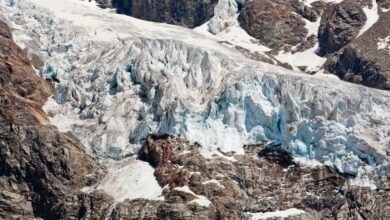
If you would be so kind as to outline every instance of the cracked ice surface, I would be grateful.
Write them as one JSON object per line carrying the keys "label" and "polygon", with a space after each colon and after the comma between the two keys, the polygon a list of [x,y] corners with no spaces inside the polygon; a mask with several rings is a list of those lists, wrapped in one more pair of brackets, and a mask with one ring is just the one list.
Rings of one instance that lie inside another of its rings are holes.
{"label": "cracked ice surface", "polygon": [[272,141],[299,157],[317,161],[334,166],[341,172],[358,175],[360,168],[366,166],[378,167],[378,175],[386,175],[386,165],[389,158],[386,154],[390,140],[390,96],[388,92],[367,88],[330,78],[309,76],[292,72],[279,67],[249,60],[237,52],[227,48],[191,30],[164,24],[157,24],[119,15],[100,9],[91,3],[74,0],[16,0],[11,4],[3,4],[2,12],[12,24],[16,41],[41,56],[46,63],[41,71],[59,79],[52,98],[45,107],[51,118],[51,122],[63,131],[69,131],[81,140],[91,153],[103,158],[112,157],[117,158],[136,151],[149,133],[164,134],[179,134],[204,146],[213,146],[226,152],[231,151],[243,154],[242,145],[264,141]]}

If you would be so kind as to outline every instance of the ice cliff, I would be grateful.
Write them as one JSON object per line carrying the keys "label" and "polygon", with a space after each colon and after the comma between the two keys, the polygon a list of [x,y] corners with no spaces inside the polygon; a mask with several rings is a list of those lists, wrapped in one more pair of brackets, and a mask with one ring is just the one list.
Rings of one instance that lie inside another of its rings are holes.
{"label": "ice cliff", "polygon": [[188,29],[164,24],[157,24],[111,13],[85,1],[69,0],[54,1],[50,0],[7,0],[2,6],[2,12],[13,25],[15,40],[33,55],[41,58],[46,64],[42,67],[36,66],[46,78],[56,79],[55,94],[45,107],[51,118],[51,122],[62,131],[71,133],[80,139],[90,152],[102,158],[117,158],[136,152],[148,134],[177,134],[205,146],[213,146],[224,152],[243,153],[242,145],[270,141],[282,147],[305,161],[317,161],[334,166],[341,172],[357,176],[363,167],[370,166],[378,168],[376,172],[383,172],[389,158],[386,154],[390,147],[390,96],[388,92],[364,87],[323,76],[309,76],[248,59],[239,53]]}

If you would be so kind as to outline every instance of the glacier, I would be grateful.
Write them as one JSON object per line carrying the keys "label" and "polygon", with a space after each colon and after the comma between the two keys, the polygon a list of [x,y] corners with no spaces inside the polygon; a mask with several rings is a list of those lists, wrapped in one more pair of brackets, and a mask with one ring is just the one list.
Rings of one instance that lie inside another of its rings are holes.
{"label": "glacier", "polygon": [[[32,55],[39,56],[45,63],[44,67],[35,66],[45,78],[57,77],[54,94],[46,104],[45,110],[50,117],[51,123],[64,132],[70,132],[86,146],[89,153],[103,160],[109,158],[117,160],[136,153],[149,133],[179,135],[205,146],[210,146],[222,152],[243,153],[243,145],[270,141],[309,163],[315,161],[335,167],[339,172],[364,179],[363,175],[371,175],[373,179],[389,174],[390,128],[390,94],[386,91],[377,90],[345,82],[329,77],[307,75],[249,59],[238,51],[227,47],[193,30],[165,24],[158,24],[112,13],[107,9],[99,9],[94,2],[74,0],[14,0],[2,2],[1,11],[11,25],[16,42]],[[373,170],[368,173],[361,170]]]}

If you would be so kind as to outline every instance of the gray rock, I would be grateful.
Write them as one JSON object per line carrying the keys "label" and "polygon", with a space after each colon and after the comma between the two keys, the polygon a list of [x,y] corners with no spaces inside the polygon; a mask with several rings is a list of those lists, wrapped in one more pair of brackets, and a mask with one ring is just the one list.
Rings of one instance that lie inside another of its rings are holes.
{"label": "gray rock", "polygon": [[2,36],[9,39],[12,39],[12,35],[9,28],[7,24],[2,21],[0,21],[0,36]]}
{"label": "gray rock", "polygon": [[327,8],[322,16],[318,36],[319,40],[320,54],[323,55],[329,54],[337,51],[349,43],[358,35],[359,31],[363,26],[366,22],[367,18],[359,3],[354,0],[346,0],[341,3],[333,5]]}
{"label": "gray rock", "polygon": [[[346,47],[340,51],[329,57],[327,62],[325,65],[328,71],[335,74],[344,80],[380,89],[390,90],[390,65],[389,61],[390,57],[390,48],[385,45],[390,43],[386,39],[390,34],[390,29],[388,22],[390,19],[390,12],[381,15],[380,19],[366,32],[360,37],[356,39]],[[382,41],[383,48],[379,45]]]}
{"label": "gray rock", "polygon": [[[180,25],[192,28],[201,25],[210,19],[214,14],[214,8],[218,1],[219,0],[203,0],[199,1],[189,0],[165,0],[167,1],[153,0],[148,1],[140,0],[112,0],[111,5],[120,13],[126,14],[134,17],[150,21],[161,22],[167,22],[165,23]],[[100,1],[103,5],[108,5],[106,0]]]}
{"label": "gray rock", "polygon": [[390,8],[390,0],[377,0],[378,5],[383,8],[388,9]]}

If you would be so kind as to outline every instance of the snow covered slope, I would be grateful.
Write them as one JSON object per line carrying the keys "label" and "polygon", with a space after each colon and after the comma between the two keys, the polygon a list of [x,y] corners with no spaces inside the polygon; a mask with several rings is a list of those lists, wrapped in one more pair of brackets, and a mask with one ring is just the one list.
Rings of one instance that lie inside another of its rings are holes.
{"label": "snow covered slope", "polygon": [[149,133],[164,134],[179,134],[204,146],[213,146],[227,152],[243,153],[242,145],[270,141],[281,145],[296,156],[310,160],[315,160],[335,166],[341,172],[357,175],[361,166],[384,166],[389,159],[386,153],[390,139],[390,93],[351,84],[328,77],[313,77],[286,70],[282,68],[247,59],[242,55],[195,31],[175,26],[153,23],[111,13],[89,2],[74,0],[7,0],[2,7],[2,12],[13,25],[16,41],[38,54],[47,62],[42,72],[45,77],[59,79],[54,95],[45,108],[51,117],[51,122],[64,132],[69,131],[77,137],[89,148],[89,152],[103,158],[119,158],[130,153],[135,153]]}
{"label": "snow covered slope", "polygon": [[367,20],[365,24],[359,32],[358,36],[360,36],[375,24],[379,19],[379,10],[378,5],[376,0],[373,0],[371,8],[368,7],[370,6],[367,6],[363,9],[367,17]]}

